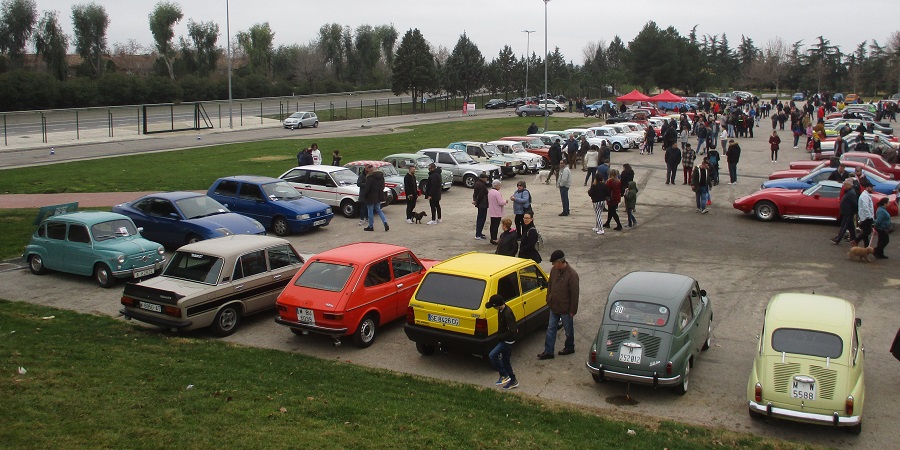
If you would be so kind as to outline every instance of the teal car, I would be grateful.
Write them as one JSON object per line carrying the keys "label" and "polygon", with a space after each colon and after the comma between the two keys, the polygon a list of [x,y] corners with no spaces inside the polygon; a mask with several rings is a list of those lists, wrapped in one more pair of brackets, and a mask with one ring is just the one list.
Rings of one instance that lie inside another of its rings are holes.
{"label": "teal car", "polygon": [[[399,153],[386,156],[382,160],[390,163],[402,174],[406,175],[408,165],[416,165],[416,177],[420,190],[424,190],[423,183],[429,176],[428,168],[430,164],[434,163],[434,160],[425,155],[413,153]],[[453,181],[453,174],[449,171],[441,171],[442,183],[442,190],[446,191],[451,188]]]}
{"label": "teal car", "polygon": [[96,211],[85,211],[60,214],[43,219],[26,247],[23,255],[32,273],[43,276],[49,270],[88,276],[92,276],[101,287],[107,288],[113,286],[118,278],[137,279],[152,276],[163,267],[165,262],[163,245],[143,238],[130,218],[117,213]]}

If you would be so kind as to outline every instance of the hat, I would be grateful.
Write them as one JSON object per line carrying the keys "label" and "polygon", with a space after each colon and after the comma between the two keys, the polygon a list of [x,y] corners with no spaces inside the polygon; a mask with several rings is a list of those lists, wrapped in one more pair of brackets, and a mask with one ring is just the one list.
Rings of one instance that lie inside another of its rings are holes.
{"label": "hat", "polygon": [[561,250],[557,250],[553,251],[550,257],[550,262],[553,263],[560,259],[564,260],[565,256],[564,252]]}
{"label": "hat", "polygon": [[870,181],[868,179],[864,178],[860,180],[860,186],[865,188],[866,187],[871,187],[872,185]]}
{"label": "hat", "polygon": [[505,301],[502,295],[497,294],[493,294],[490,298],[486,305],[487,308],[492,308],[505,304]]}
{"label": "hat", "polygon": [[488,177],[487,173],[485,172],[481,172],[481,175],[480,173],[479,178],[483,179],[487,179]]}

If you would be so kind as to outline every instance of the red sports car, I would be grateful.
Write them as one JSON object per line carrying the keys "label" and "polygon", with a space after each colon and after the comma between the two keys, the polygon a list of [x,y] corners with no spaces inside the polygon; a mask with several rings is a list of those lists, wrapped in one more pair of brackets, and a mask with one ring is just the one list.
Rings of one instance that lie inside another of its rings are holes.
{"label": "red sports car", "polygon": [[[900,179],[900,164],[889,164],[881,155],[865,152],[849,152],[841,155],[840,161],[845,162],[849,165],[855,163],[862,164],[881,173],[889,175],[888,179]],[[791,169],[812,169],[822,164],[822,161],[796,161],[789,164]]]}
{"label": "red sports car", "polygon": [[[779,218],[823,220],[838,220],[840,216],[839,209],[839,201],[841,184],[833,181],[823,181],[805,190],[789,190],[777,188],[763,189],[752,194],[737,199],[733,202],[733,207],[747,214],[752,213],[761,221],[771,221]],[[890,216],[898,216],[897,195],[891,195],[887,208]],[[873,205],[877,204],[884,195],[877,193],[872,193]]]}
{"label": "red sports car", "polygon": [[[829,167],[829,161],[812,161],[818,163],[808,168],[804,165],[797,164],[798,163],[804,163],[807,161],[791,162],[791,169],[773,172],[769,177],[770,180],[789,178],[799,178],[826,167]],[[887,180],[895,179],[891,175],[881,172],[869,166],[863,162],[848,160],[843,162],[848,172],[853,173],[858,166],[866,171],[874,173],[878,176]],[[799,166],[795,168],[795,163]]]}
{"label": "red sports car", "polygon": [[342,336],[352,335],[355,344],[362,349],[370,346],[374,340],[379,327],[398,318],[405,317],[409,301],[427,269],[440,261],[419,259],[407,248],[388,244],[364,242],[345,245],[318,254],[310,258],[277,298],[276,306],[279,316],[274,320],[279,324],[287,326],[296,334],[316,333],[332,336],[335,345],[340,345]]}

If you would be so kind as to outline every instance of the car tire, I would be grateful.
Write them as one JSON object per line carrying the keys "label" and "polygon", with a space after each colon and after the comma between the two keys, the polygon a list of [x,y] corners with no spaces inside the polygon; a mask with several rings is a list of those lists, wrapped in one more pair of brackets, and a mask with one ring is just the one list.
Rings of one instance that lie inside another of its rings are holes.
{"label": "car tire", "polygon": [[434,354],[436,349],[435,346],[419,342],[416,342],[416,349],[421,355],[426,356],[430,356]]}
{"label": "car tire", "polygon": [[523,175],[529,173],[529,169],[528,169],[527,165],[524,164],[520,166],[520,168],[515,171],[516,174]]}
{"label": "car tire", "polygon": [[272,223],[272,229],[274,233],[278,236],[285,236],[290,234],[290,227],[287,221],[284,217],[276,217]]}
{"label": "car tire", "polygon": [[42,256],[35,254],[29,256],[28,261],[29,268],[32,273],[36,275],[42,275],[47,273],[47,269],[43,264]]}
{"label": "car tire", "polygon": [[357,207],[357,203],[349,199],[346,199],[341,202],[340,207],[341,213],[345,216],[343,217],[352,218],[356,217],[360,214]]}
{"label": "car tire", "polygon": [[317,128],[319,124],[319,123],[318,121],[314,122],[313,127],[313,128]]}
{"label": "car tire", "polygon": [[384,204],[389,205],[393,203],[397,200],[398,196],[398,195],[393,189],[389,189]]}
{"label": "car tire", "polygon": [[241,321],[241,312],[238,306],[234,304],[223,306],[216,315],[212,324],[211,325],[212,331],[216,336],[223,337],[233,334],[237,329]]}
{"label": "car tire", "polygon": [[708,325],[708,330],[707,337],[701,349],[701,351],[705,351],[709,349],[711,346],[711,325],[712,319],[710,319],[710,321]]}
{"label": "car tire", "polygon": [[524,117],[525,115],[525,113],[523,112],[519,112],[516,114],[520,117]]}
{"label": "car tire", "polygon": [[360,322],[353,335],[354,344],[359,348],[367,348],[371,346],[376,336],[378,324],[377,316],[372,313],[365,315]]}
{"label": "car tire", "polygon": [[682,376],[681,383],[675,387],[676,394],[683,395],[688,392],[689,386],[690,361],[685,362],[685,367]]}
{"label": "car tire", "polygon": [[477,178],[473,175],[469,174],[464,176],[463,181],[464,185],[468,188],[474,188],[477,181]]}
{"label": "car tire", "polygon": [[612,146],[612,150],[615,152],[619,152],[622,151],[623,147],[620,142],[614,142]]}
{"label": "car tire", "polygon": [[848,427],[845,428],[845,431],[850,434],[855,435],[860,435],[862,427],[861,422],[856,425]]}
{"label": "car tire", "polygon": [[596,374],[592,373],[592,378],[595,383],[602,383],[606,381],[606,378],[603,376],[599,374]]}
{"label": "car tire", "polygon": [[116,279],[113,275],[110,268],[105,264],[100,263],[94,267],[93,276],[94,280],[103,288],[109,288],[115,285]]}
{"label": "car tire", "polygon": [[778,211],[776,206],[772,201],[764,200],[759,202],[755,205],[753,210],[756,218],[761,221],[765,222],[769,222],[775,220],[778,216]]}
{"label": "car tire", "polygon": [[189,234],[186,238],[185,243],[187,244],[191,244],[196,243],[202,240],[199,235],[193,234]]}

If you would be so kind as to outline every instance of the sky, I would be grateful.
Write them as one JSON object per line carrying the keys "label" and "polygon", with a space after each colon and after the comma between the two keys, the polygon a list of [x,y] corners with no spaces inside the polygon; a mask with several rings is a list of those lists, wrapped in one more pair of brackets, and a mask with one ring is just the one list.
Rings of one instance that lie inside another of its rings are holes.
{"label": "sky", "polygon": [[[377,2],[366,0],[228,0],[228,12],[226,16],[226,0],[169,0],[181,6],[185,18],[174,27],[176,44],[179,36],[186,36],[188,20],[217,22],[220,28],[219,45],[226,45],[226,17],[230,17],[230,36],[267,21],[275,34],[275,45],[310,44],[323,24],[337,23],[354,29],[361,25],[393,25],[398,32],[398,43],[408,29],[418,28],[434,50],[443,45],[451,52],[463,31],[476,44],[488,62],[495,58],[504,45],[509,45],[517,56],[526,55],[526,49],[541,56],[545,39],[545,6],[548,29],[546,36],[549,52],[558,46],[566,59],[576,64],[583,64],[585,47],[592,42],[609,42],[617,35],[627,44],[651,19],[661,28],[674,27],[685,37],[696,24],[698,36],[727,34],[731,48],[738,47],[742,35],[750,37],[759,49],[778,36],[788,45],[801,40],[807,48],[821,35],[850,54],[861,41],[876,39],[882,46],[900,26],[896,19],[900,10],[897,0],[869,0],[856,6],[846,0],[793,1],[751,0],[698,1],[694,0],[671,1],[647,0],[634,4],[627,1],[569,0],[519,0],[388,0]],[[109,48],[132,39],[149,48],[154,43],[148,25],[148,16],[159,0],[94,0],[106,9],[110,21],[107,33]],[[65,33],[72,35],[71,8],[73,4],[85,4],[91,1],[36,0],[39,18],[44,11],[57,10]],[[534,30],[529,39],[523,30]]]}

